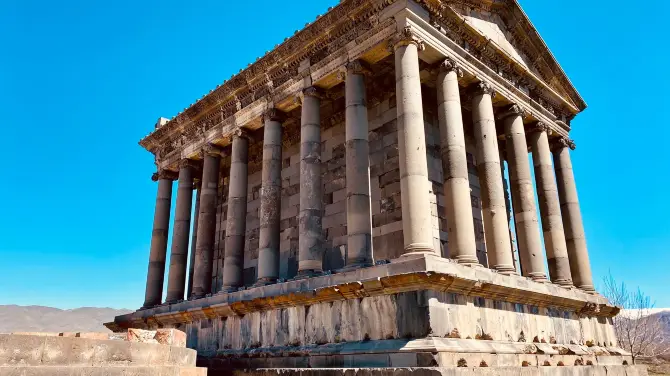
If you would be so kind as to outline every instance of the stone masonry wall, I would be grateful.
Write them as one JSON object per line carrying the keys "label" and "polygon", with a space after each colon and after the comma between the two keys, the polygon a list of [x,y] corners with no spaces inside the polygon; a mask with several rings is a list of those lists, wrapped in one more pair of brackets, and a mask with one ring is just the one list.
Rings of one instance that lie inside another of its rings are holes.
{"label": "stone masonry wall", "polygon": [[[378,98],[368,108],[369,125],[372,233],[374,260],[391,260],[403,254],[403,243],[397,122],[396,98],[392,90]],[[324,246],[323,269],[333,271],[343,267],[346,259],[346,201],[344,97],[322,101],[321,115],[322,121],[322,173],[324,210],[323,225]],[[296,275],[298,267],[298,219],[300,183],[299,156],[300,114],[299,109],[289,114],[289,120],[284,125],[282,159],[282,196],[280,234],[280,279],[290,279]],[[440,136],[434,88],[424,87],[424,118],[427,148],[427,159],[432,190],[430,194],[434,245],[444,257],[448,257],[443,184],[443,171],[440,153]],[[260,158],[262,151],[262,129],[256,131],[249,147],[249,175],[244,268],[244,285],[249,286],[255,282],[257,266],[261,177]],[[225,157],[222,162],[217,209],[217,226],[213,269],[213,292],[221,291],[222,277],[230,157]],[[474,156],[474,141],[467,139],[469,177],[472,191],[471,197],[477,244],[477,253],[481,263],[487,266],[481,210],[480,188],[476,172]]]}
{"label": "stone masonry wall", "polygon": [[210,356],[221,350],[259,348],[270,348],[278,346],[305,346],[360,341],[434,337],[500,341],[508,343],[536,343],[614,347],[616,342],[611,323],[605,318],[579,316],[576,312],[428,290],[360,298],[254,312],[241,316],[200,320],[186,324],[187,346],[197,350],[199,355]]}

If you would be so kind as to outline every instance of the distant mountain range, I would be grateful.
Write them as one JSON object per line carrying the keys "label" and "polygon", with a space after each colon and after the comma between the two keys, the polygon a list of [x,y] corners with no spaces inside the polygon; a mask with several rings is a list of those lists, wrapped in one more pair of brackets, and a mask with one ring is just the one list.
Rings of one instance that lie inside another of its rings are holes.
{"label": "distant mountain range", "polygon": [[85,307],[68,310],[64,310],[50,307],[37,306],[0,305],[0,333],[27,332],[109,332],[102,323],[112,321],[115,316],[132,312],[131,310],[121,309]]}

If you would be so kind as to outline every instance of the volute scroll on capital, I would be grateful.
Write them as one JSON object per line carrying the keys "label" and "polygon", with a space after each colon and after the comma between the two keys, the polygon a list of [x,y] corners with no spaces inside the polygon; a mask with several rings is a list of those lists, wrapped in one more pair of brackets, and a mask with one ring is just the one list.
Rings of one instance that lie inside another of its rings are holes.
{"label": "volute scroll on capital", "polygon": [[576,149],[576,145],[573,140],[563,136],[559,137],[551,140],[551,150],[553,151],[557,151],[565,148],[569,148],[570,150],[574,150]]}
{"label": "volute scroll on capital", "polygon": [[528,113],[524,108],[516,104],[511,104],[513,105],[508,106],[505,110],[498,115],[498,119],[501,120],[505,119],[509,117],[519,117],[523,118],[527,117]]}
{"label": "volute scroll on capital", "polygon": [[281,122],[285,121],[286,117],[286,115],[284,112],[273,107],[266,110],[264,114],[264,121],[272,121]]}
{"label": "volute scroll on capital", "polygon": [[463,77],[464,73],[462,69],[456,62],[456,61],[449,57],[446,57],[439,65],[439,72],[446,73],[454,72],[456,73],[458,77]]}
{"label": "volute scroll on capital", "polygon": [[492,85],[487,82],[483,81],[480,81],[476,83],[471,85],[469,89],[470,93],[470,95],[474,96],[487,94],[491,96],[492,98],[496,96],[496,93]]}
{"label": "volute scroll on capital", "polygon": [[370,76],[372,75],[372,71],[365,62],[360,60],[361,59],[357,59],[349,62],[345,64],[345,72],[348,74]]}
{"label": "volute scroll on capital", "polygon": [[541,132],[550,133],[550,127],[545,123],[541,121],[540,121],[533,123],[528,126],[528,133],[533,133],[537,132],[539,133]]}
{"label": "volute scroll on capital", "polygon": [[206,144],[202,149],[203,156],[207,155],[215,157],[223,157],[225,156],[222,149],[218,145],[210,144]]}
{"label": "volute scroll on capital", "polygon": [[323,99],[324,98],[324,94],[322,90],[315,86],[310,86],[308,87],[303,89],[302,93],[304,97],[314,97],[319,99]]}
{"label": "volute scroll on capital", "polygon": [[187,168],[189,167],[193,169],[197,169],[200,167],[198,162],[195,160],[188,158],[183,158],[179,163],[180,170],[182,168]]}
{"label": "volute scroll on capital", "polygon": [[411,44],[415,44],[420,52],[425,49],[425,44],[423,40],[417,35],[415,31],[412,27],[408,25],[401,30],[394,36],[389,40],[389,44],[388,46],[390,51],[393,52],[399,47],[404,46]]}
{"label": "volute scroll on capital", "polygon": [[161,170],[152,174],[152,178],[151,176],[152,181],[156,182],[156,181],[164,179],[173,181],[178,179],[178,173],[170,170]]}
{"label": "volute scroll on capital", "polygon": [[232,133],[232,138],[234,139],[239,138],[243,138],[247,140],[251,140],[251,135],[250,131],[246,129],[241,127],[237,127]]}

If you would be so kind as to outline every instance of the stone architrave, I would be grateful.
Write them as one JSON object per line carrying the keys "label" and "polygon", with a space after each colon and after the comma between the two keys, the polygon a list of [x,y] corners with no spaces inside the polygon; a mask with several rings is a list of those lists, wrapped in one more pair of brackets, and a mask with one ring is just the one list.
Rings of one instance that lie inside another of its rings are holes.
{"label": "stone architrave", "polygon": [[249,134],[245,129],[238,128],[233,136],[231,158],[226,232],[223,268],[223,283],[222,292],[233,292],[243,286],[244,251],[245,243],[247,204],[248,174],[248,156]]}
{"label": "stone architrave", "polygon": [[450,257],[462,264],[478,264],[474,227],[469,184],[465,140],[460,99],[458,79],[463,73],[452,59],[447,58],[440,66],[437,83],[439,127],[440,127],[442,163],[444,171],[444,184],[448,247]]}
{"label": "stone architrave", "polygon": [[169,171],[161,171],[152,176],[152,181],[158,181],[158,188],[156,200],[150,252],[146,286],[144,308],[149,308],[161,304],[163,291],[165,266],[168,238],[173,182],[176,178],[176,173]]}
{"label": "stone architrave", "polygon": [[282,180],[281,176],[282,164],[282,122],[285,116],[280,110],[271,109],[265,113],[263,148],[261,197],[260,212],[259,251],[258,262],[258,272],[257,285],[273,284],[279,278],[280,258],[280,229]]}
{"label": "stone architrave", "polygon": [[565,286],[572,286],[572,281],[569,261],[558,196],[558,191],[553,170],[551,153],[548,138],[549,127],[540,121],[530,126],[529,139],[531,147],[540,212],[550,280],[554,283]]}
{"label": "stone architrave", "polygon": [[345,96],[346,108],[345,112],[346,122],[345,140],[346,146],[347,236],[347,250],[346,267],[365,267],[373,265],[370,182],[369,149],[368,133],[369,129],[368,121],[365,76],[369,71],[363,62],[356,60],[347,64],[346,69]]}
{"label": "stone architrave", "polygon": [[320,115],[321,91],[315,87],[309,87],[303,90],[303,99],[301,117],[300,155],[300,186],[299,227],[298,277],[306,277],[322,272],[323,256],[322,211],[321,144]]}
{"label": "stone architrave", "polygon": [[595,292],[587,247],[585,234],[573,171],[570,155],[570,150],[576,149],[573,141],[566,138],[558,138],[553,144],[554,169],[555,168],[561,212],[565,234],[572,279],[575,286],[587,292]]}
{"label": "stone architrave", "polygon": [[420,76],[418,51],[424,48],[423,41],[418,38],[410,26],[406,26],[389,42],[394,49],[398,135],[399,160],[404,244],[404,254],[429,253],[438,253],[433,244],[432,221],[429,193],[431,189],[429,184]]}
{"label": "stone architrave", "polygon": [[189,159],[183,159],[180,164],[177,198],[173,231],[172,246],[170,258],[170,266],[168,278],[168,287],[166,303],[171,304],[184,300],[188,254],[189,245],[193,190],[193,182],[196,166],[194,161]]}
{"label": "stone architrave", "polygon": [[526,138],[523,120],[525,113],[519,105],[511,105],[498,117],[503,121],[506,141],[506,152],[508,163],[516,232],[519,245],[519,252],[523,275],[537,281],[547,281],[544,265],[544,253],[542,249],[534,190],[531,175]]}
{"label": "stone architrave", "polygon": [[216,207],[220,169],[221,151],[217,146],[211,145],[207,145],[203,151],[204,157],[198,217],[197,235],[193,291],[193,298],[201,298],[211,292],[213,255],[214,251],[216,223]]}
{"label": "stone architrave", "polygon": [[478,174],[481,186],[482,213],[485,231],[486,248],[490,267],[502,274],[516,274],[511,251],[509,225],[507,220],[506,207],[496,129],[492,102],[493,90],[489,84],[484,82],[480,82],[471,87],[472,101],[473,122],[477,153],[476,157]]}

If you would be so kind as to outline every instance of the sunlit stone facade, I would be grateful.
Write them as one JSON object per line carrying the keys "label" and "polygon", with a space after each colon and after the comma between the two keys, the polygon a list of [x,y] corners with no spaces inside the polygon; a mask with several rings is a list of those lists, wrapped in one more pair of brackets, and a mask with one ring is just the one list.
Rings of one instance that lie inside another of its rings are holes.
{"label": "sunlit stone facade", "polygon": [[[156,156],[158,189],[145,302],[141,309],[107,324],[110,328],[170,326],[186,330],[189,344],[213,373],[216,369],[389,367],[469,367],[529,367],[539,374],[559,366],[588,366],[587,375],[630,361],[617,346],[610,320],[619,311],[595,292],[570,156],[575,144],[569,138],[571,120],[586,106],[515,1],[346,0],[170,120],[162,119],[140,144]],[[176,209],[170,219],[170,201],[176,193]],[[168,236],[172,245],[167,258]]]}

